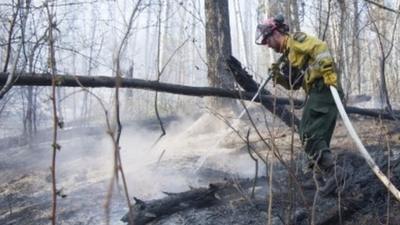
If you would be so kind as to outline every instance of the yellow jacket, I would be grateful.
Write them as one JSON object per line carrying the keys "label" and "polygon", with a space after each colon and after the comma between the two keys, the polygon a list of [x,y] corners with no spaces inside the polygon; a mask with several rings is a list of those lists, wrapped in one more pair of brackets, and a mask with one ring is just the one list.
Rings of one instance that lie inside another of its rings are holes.
{"label": "yellow jacket", "polygon": [[[292,35],[288,35],[284,43],[284,47],[285,51],[288,51],[286,61],[293,68],[297,68],[297,70],[290,69],[291,73],[294,71],[298,72],[304,70],[300,76],[304,75],[304,76],[302,85],[307,94],[312,87],[314,82],[315,81],[322,77],[326,85],[333,85],[338,87],[338,81],[334,66],[334,60],[330,53],[326,43],[319,39],[301,32],[297,32]],[[282,73],[274,74],[275,81],[290,90],[289,80]]]}

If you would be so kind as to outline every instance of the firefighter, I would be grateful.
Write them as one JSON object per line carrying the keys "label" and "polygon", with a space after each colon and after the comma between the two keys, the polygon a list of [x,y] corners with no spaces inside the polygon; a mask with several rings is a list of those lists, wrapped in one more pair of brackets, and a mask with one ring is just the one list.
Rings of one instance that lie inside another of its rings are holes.
{"label": "firefighter", "polygon": [[305,152],[309,160],[308,167],[319,174],[322,178],[320,182],[320,193],[325,196],[335,191],[338,186],[338,181],[344,181],[346,174],[344,170],[335,163],[334,157],[330,149],[330,142],[335,126],[338,111],[330,91],[329,86],[335,86],[342,94],[340,82],[334,68],[334,60],[330,53],[326,43],[319,39],[302,32],[297,32],[293,34],[288,33],[289,29],[288,25],[284,23],[284,19],[281,15],[274,18],[269,18],[265,20],[257,26],[256,44],[265,45],[283,56],[278,62],[272,64],[270,70],[275,84],[281,85],[287,89],[295,90],[303,88],[307,96],[303,111],[299,129],[300,139],[304,147]]}

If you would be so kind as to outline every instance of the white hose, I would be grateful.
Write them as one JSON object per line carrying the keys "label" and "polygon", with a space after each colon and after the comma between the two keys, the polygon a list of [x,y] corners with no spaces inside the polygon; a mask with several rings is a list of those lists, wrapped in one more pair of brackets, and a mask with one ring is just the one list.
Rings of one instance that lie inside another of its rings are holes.
{"label": "white hose", "polygon": [[[257,91],[251,100],[250,103],[254,102],[254,101],[259,95],[266,85],[272,78],[272,75],[270,71],[268,74],[268,78],[265,79],[260,85]],[[239,120],[243,117],[246,112],[246,109],[243,109],[243,110],[240,114],[238,118]]]}
{"label": "white hose", "polygon": [[389,190],[399,202],[400,200],[400,192],[391,182],[379,168],[374,161],[362,143],[350,121],[346,113],[337,91],[335,87],[330,85],[330,89],[337,107],[339,112],[346,127],[352,138],[355,142],[362,156],[363,156],[367,163],[376,175]]}

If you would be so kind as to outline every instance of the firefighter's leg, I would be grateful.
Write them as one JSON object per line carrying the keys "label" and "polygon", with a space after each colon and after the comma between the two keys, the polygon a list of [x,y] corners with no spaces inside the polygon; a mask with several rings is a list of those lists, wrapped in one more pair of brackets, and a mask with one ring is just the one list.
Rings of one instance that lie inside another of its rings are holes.
{"label": "firefighter's leg", "polygon": [[[346,177],[343,169],[338,167],[335,162],[334,157],[329,148],[331,138],[336,123],[337,111],[336,106],[329,100],[329,96],[322,90],[321,92],[317,92],[311,93],[308,101],[303,110],[302,120],[300,126],[300,136],[303,143],[305,152],[308,156],[311,167],[313,171],[320,172],[325,181],[324,185],[321,185],[320,190],[323,195],[327,195],[337,188],[337,178],[341,179]],[[335,177],[334,175],[340,175]]]}

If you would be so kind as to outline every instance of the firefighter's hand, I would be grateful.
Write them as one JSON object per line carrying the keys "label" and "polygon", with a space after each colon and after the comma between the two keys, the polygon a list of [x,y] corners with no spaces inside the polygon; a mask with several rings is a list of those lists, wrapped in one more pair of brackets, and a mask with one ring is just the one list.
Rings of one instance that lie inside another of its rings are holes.
{"label": "firefighter's hand", "polygon": [[275,78],[279,75],[280,75],[280,71],[279,64],[276,63],[272,63],[270,69],[269,67],[269,71],[272,77]]}
{"label": "firefighter's hand", "polygon": [[325,74],[323,77],[325,85],[330,86],[338,87],[337,86],[337,78],[336,73],[327,73],[329,74]]}
{"label": "firefighter's hand", "polygon": [[272,76],[272,78],[274,86],[277,84],[279,84],[286,88],[287,89],[289,89],[289,85],[287,81],[282,74],[280,69],[279,64],[275,63],[273,63],[270,68],[269,71],[270,72],[270,76]]}

